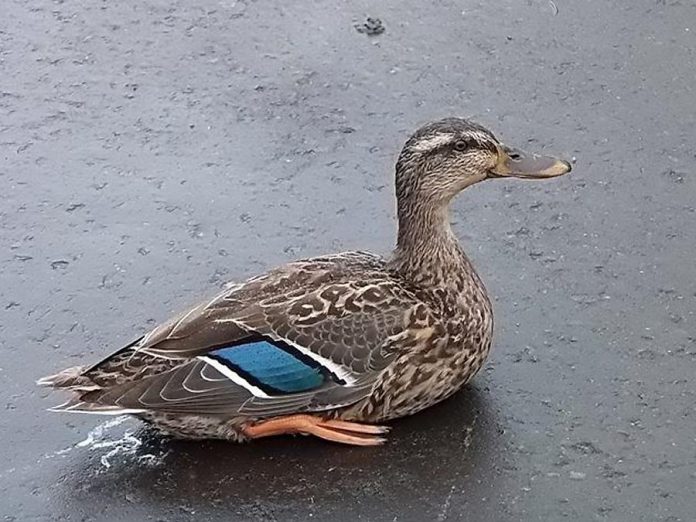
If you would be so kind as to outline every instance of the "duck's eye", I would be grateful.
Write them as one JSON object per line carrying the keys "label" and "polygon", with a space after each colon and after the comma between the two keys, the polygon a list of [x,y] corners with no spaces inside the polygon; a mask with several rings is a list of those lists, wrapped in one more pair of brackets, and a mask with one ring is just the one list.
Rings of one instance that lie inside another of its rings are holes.
{"label": "duck's eye", "polygon": [[462,152],[468,149],[469,145],[466,141],[462,140],[459,140],[454,143],[454,149],[460,152]]}

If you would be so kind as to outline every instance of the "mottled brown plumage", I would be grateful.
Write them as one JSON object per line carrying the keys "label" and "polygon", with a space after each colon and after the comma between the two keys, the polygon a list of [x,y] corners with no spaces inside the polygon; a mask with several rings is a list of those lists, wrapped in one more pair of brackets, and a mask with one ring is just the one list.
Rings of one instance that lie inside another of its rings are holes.
{"label": "mottled brown plumage", "polygon": [[480,279],[449,226],[448,211],[450,200],[466,187],[490,177],[554,177],[570,170],[569,164],[550,158],[527,155],[504,146],[487,129],[466,120],[451,118],[423,126],[406,143],[396,164],[396,189],[399,229],[396,249],[388,260],[367,252],[351,252],[293,262],[237,285],[159,326],[139,340],[90,367],[68,369],[39,383],[74,392],[73,399],[56,410],[134,414],[168,433],[185,438],[220,438],[236,440],[293,432],[309,433],[331,440],[363,445],[381,443],[384,429],[358,423],[375,423],[415,413],[453,394],[479,371],[489,353],[493,324],[491,304]]}

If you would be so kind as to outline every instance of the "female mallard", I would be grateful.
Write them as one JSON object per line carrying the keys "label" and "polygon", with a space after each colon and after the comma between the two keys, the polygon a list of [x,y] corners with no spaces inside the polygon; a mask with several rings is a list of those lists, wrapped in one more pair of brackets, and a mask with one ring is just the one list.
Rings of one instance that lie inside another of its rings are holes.
{"label": "female mallard", "polygon": [[505,146],[484,127],[463,119],[449,118],[423,126],[407,141],[396,163],[396,192],[398,212],[398,242],[390,259],[364,252],[350,252],[293,262],[237,285],[164,324],[93,366],[72,368],[40,380],[39,384],[74,392],[74,398],[54,411],[135,415],[171,435],[186,438],[223,438],[237,441],[287,433],[303,433],[338,442],[360,445],[380,445],[388,428],[371,424],[415,413],[452,395],[478,372],[489,352],[493,321],[491,305],[483,285],[448,224],[448,207],[453,197],[468,186],[492,177],[551,178],[571,171],[566,161],[524,153]]}

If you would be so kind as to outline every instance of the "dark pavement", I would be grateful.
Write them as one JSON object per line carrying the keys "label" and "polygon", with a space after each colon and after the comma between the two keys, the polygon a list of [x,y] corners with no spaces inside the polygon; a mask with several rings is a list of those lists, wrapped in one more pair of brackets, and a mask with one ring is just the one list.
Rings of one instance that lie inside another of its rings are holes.
{"label": "dark pavement", "polygon": [[[0,17],[0,355],[0,514],[4,521],[235,521],[239,520],[500,521],[597,520],[690,522],[696,518],[696,317],[696,3],[688,0],[579,1],[345,2],[164,1],[116,2],[5,0]],[[171,442],[151,436],[132,420],[47,413],[62,398],[34,387],[34,379],[66,366],[96,360],[230,280],[241,279],[291,259],[353,248],[387,253],[394,241],[393,163],[404,140],[421,122],[449,115],[473,116],[512,144],[578,158],[572,175],[548,182],[492,181],[467,190],[454,204],[454,227],[495,299],[496,333],[491,361],[470,387],[439,407],[395,424],[388,446],[370,449],[348,448],[306,438],[272,440],[246,445]],[[369,16],[381,18],[385,32],[371,36],[355,28]]]}

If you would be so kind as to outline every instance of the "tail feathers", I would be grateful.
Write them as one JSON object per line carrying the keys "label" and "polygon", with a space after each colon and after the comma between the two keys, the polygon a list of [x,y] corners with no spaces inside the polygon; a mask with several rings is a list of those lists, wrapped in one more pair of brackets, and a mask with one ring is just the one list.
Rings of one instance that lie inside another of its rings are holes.
{"label": "tail feathers", "polygon": [[117,415],[142,413],[144,410],[140,409],[124,408],[118,406],[106,405],[84,402],[80,397],[76,397],[60,405],[51,408],[47,411],[56,412],[70,412],[94,414],[105,415]]}
{"label": "tail feathers", "polygon": [[[134,346],[143,338],[137,340],[107,357],[94,365],[71,367],[53,375],[47,376],[36,381],[36,385],[61,389],[66,389],[79,392],[92,391],[130,379],[135,372],[129,369],[128,365],[135,352]],[[100,367],[106,366],[105,370],[99,371]]]}
{"label": "tail feathers", "polygon": [[66,369],[56,374],[44,377],[35,382],[39,386],[50,387],[60,389],[69,389],[77,391],[88,391],[100,388],[90,379],[82,374],[87,368],[83,366],[77,366]]}

